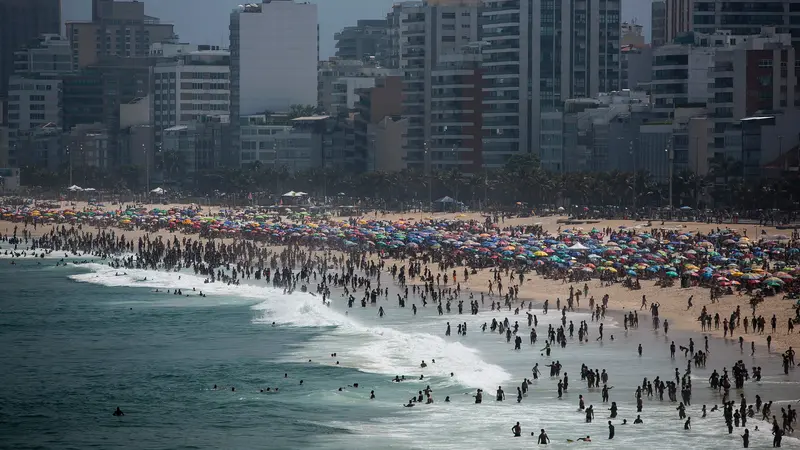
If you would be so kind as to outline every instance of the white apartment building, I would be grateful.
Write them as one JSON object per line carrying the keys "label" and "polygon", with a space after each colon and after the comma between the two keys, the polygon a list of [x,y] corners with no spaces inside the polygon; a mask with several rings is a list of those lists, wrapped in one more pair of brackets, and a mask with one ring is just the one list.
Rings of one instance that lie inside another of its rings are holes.
{"label": "white apartment building", "polygon": [[272,0],[261,3],[254,3],[240,6],[231,13],[230,31],[232,94],[232,120],[235,124],[240,116],[262,113],[266,111],[285,112],[294,104],[317,105],[318,27],[317,6],[310,3],[298,3],[291,0]]}
{"label": "white apartment building", "polygon": [[405,144],[407,161],[410,168],[431,168],[433,155],[452,151],[450,147],[445,149],[431,139],[432,72],[437,66],[444,55],[460,53],[462,47],[479,39],[479,0],[437,0],[425,2],[405,2],[396,4],[390,16],[391,33],[398,46],[399,58],[399,67],[403,74],[403,117],[408,119]]}
{"label": "white apartment building", "polygon": [[21,132],[50,123],[61,126],[62,122],[61,99],[62,81],[58,79],[39,79],[13,75],[10,80],[9,89],[8,114],[8,125],[13,134],[16,130]]}
{"label": "white apartment building", "polygon": [[197,50],[175,56],[160,59],[153,69],[153,101],[156,141],[160,143],[161,131],[182,124],[189,124],[202,116],[228,114],[230,107],[230,52],[223,50]]}
{"label": "white apartment building", "polygon": [[42,127],[49,124],[59,128],[62,126],[62,85],[61,76],[72,72],[73,68],[70,43],[57,35],[45,34],[36,42],[14,53],[14,64],[15,74],[9,79],[8,112],[8,123],[10,144],[9,159],[12,164],[17,164],[21,161],[28,163],[36,163],[39,159],[34,155],[20,155],[16,152],[26,147],[20,144],[30,130]]}
{"label": "white apartment building", "polygon": [[685,36],[689,41],[683,42],[679,40],[674,43],[664,45],[654,50],[653,55],[653,68],[651,85],[653,102],[654,106],[653,110],[657,117],[670,118],[676,108],[707,103],[709,95],[710,70],[714,64],[714,55],[720,49],[725,48],[736,42],[736,37],[731,36],[730,32],[721,31],[711,35],[697,33],[693,36]]}

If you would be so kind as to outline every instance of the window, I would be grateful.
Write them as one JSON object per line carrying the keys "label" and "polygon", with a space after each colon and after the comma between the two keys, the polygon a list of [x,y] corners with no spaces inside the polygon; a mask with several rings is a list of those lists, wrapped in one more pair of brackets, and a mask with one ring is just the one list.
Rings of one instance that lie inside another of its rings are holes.
{"label": "window", "polygon": [[759,63],[758,67],[761,68],[772,68],[773,64],[773,61],[770,59],[763,59],[759,61]]}
{"label": "window", "polygon": [[455,19],[455,13],[442,13],[442,19]]}
{"label": "window", "polygon": [[455,36],[442,36],[442,42],[455,42]]}
{"label": "window", "polygon": [[45,115],[40,113],[31,113],[29,117],[29,118],[31,121],[38,120],[45,120]]}

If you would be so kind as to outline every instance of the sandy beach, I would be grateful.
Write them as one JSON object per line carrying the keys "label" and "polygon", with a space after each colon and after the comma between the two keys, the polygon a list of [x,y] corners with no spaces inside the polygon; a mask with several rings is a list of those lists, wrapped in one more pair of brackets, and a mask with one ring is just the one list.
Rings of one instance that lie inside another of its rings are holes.
{"label": "sandy beach", "polygon": [[[604,287],[596,278],[589,283],[589,295],[594,297],[597,302],[607,293],[610,297],[608,308],[615,312],[639,311],[649,317],[648,307],[641,311],[642,294],[647,297],[648,304],[658,301],[660,317],[668,320],[671,327],[678,330],[700,332],[698,318],[703,307],[712,315],[719,313],[721,319],[729,316],[737,307],[741,308],[743,317],[751,317],[751,309],[748,295],[724,295],[719,302],[711,303],[709,289],[697,287],[681,288],[677,286],[666,288],[655,286],[655,281],[641,280],[641,290],[630,290],[619,283]],[[630,220],[603,220],[585,224],[567,225],[560,223],[568,218],[562,216],[507,218],[497,224],[500,228],[512,226],[539,225],[549,232],[554,234],[565,228],[599,229],[608,228],[617,229],[622,226],[646,231],[655,228],[677,230],[681,232],[708,233],[719,228],[728,228],[757,239],[764,232],[767,236],[786,232],[773,227],[763,227],[752,224],[709,224],[693,222],[653,222],[649,228],[646,222],[637,222]],[[773,315],[777,318],[777,330],[772,336],[772,351],[782,351],[789,347],[800,347],[800,333],[787,334],[787,320],[795,317],[794,300],[781,300],[779,295],[768,298],[757,307],[756,315],[764,316],[768,322]],[[519,300],[541,302],[549,298],[552,310],[558,297],[564,302],[569,294],[570,285],[558,280],[544,279],[536,275],[527,277],[519,289]],[[456,220],[484,220],[480,213],[424,213],[386,214],[377,212],[365,215],[365,219],[397,221],[402,219],[411,222],[428,218]],[[461,288],[478,296],[481,292],[488,295],[488,283],[492,276],[490,270],[484,269],[469,278],[468,282],[461,281]],[[133,240],[147,235],[160,236],[166,239],[189,237],[198,240],[198,235],[178,233],[162,230],[154,233],[141,230],[122,230],[107,227]],[[40,226],[35,230],[20,223],[0,221],[0,233],[11,235],[15,226],[28,231],[34,236],[49,232],[52,226]],[[751,332],[744,335],[746,349],[753,340],[760,346],[766,346],[766,338],[770,333],[769,324],[765,333],[760,335]],[[154,205],[144,205],[146,209],[183,207],[187,205]],[[723,338],[723,328],[707,332],[719,338]],[[404,265],[403,261],[385,259],[387,267],[393,264]],[[687,310],[687,299],[693,295],[693,307]],[[588,310],[588,299],[584,299],[580,310]],[[584,286],[582,282],[574,284],[575,289],[581,290]],[[379,254],[369,253],[369,258],[378,260]],[[347,217],[334,217],[335,220],[347,220]],[[84,208],[85,204],[78,203],[75,208]],[[219,208],[212,208],[208,213],[217,212]],[[741,327],[733,339],[738,340]],[[227,238],[223,241],[232,241],[236,238]],[[436,267],[428,266],[435,271]]]}

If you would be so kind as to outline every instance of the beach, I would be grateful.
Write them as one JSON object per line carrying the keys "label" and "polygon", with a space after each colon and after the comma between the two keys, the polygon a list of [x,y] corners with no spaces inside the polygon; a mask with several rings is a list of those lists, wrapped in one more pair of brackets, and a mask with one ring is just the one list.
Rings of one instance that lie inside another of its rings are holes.
{"label": "beach", "polygon": [[[684,288],[660,288],[649,282],[643,282],[641,290],[631,291],[618,284],[603,288],[603,294],[608,293],[611,298],[608,306],[610,310],[620,312],[641,309],[641,296],[646,295],[649,302],[656,301],[661,305],[659,312],[674,328],[688,331],[700,331],[700,326],[697,319],[704,305],[711,314],[727,315],[739,306],[743,311],[750,311],[749,296],[724,296],[721,302],[711,303],[708,290],[696,287]],[[784,332],[772,335],[775,348],[800,348],[800,332],[789,334],[785,331],[785,325],[789,319],[795,317],[794,301],[771,298],[758,306],[758,313],[767,317],[776,316],[777,322],[783,326]],[[691,222],[655,222],[654,227],[697,233],[708,233],[719,228],[730,228],[748,236],[759,237],[763,230],[768,236],[785,232],[774,227],[764,227],[753,224],[734,225],[730,224],[710,224]],[[537,278],[529,278],[520,288],[520,298],[540,302],[549,299],[554,302],[557,297],[564,298],[568,288],[560,281]],[[386,214],[368,214],[365,218],[393,221],[404,219],[419,220],[430,217],[446,220],[482,220],[481,213],[429,213]],[[558,222],[565,220],[566,216],[549,216],[545,217],[509,218],[498,225],[505,226],[518,226],[539,224],[548,232],[556,234],[558,229],[570,227]],[[628,220],[600,220],[588,225],[576,225],[583,228],[608,228],[617,229],[621,226],[644,230],[647,222]],[[478,275],[463,283],[465,288],[475,293],[486,292],[490,274],[482,270]],[[164,230],[150,232],[142,230],[114,230],[134,240],[147,235],[172,239],[177,234]],[[15,224],[7,222],[0,222],[0,234],[11,234]],[[746,339],[756,341],[758,345],[766,345],[766,335],[750,335]],[[44,226],[35,231],[30,227],[25,228],[35,236],[39,236],[51,228]],[[709,332],[716,337],[723,337],[724,331],[720,328]],[[163,208],[162,204],[143,205],[146,209]],[[693,308],[687,310],[687,299],[693,295]],[[231,242],[234,238],[216,238],[217,242]],[[219,208],[212,207],[208,213],[218,212]],[[79,202],[76,209],[88,206]],[[403,264],[390,258],[387,262]],[[575,283],[576,288],[582,287],[584,283]],[[378,255],[372,255],[372,260],[377,260]],[[598,286],[590,284],[590,290]],[[341,216],[332,219],[347,219]]]}
{"label": "beach", "polygon": [[[144,433],[128,448],[162,448],[166,439],[188,448],[261,448],[266,437],[274,448],[465,448],[526,447],[537,442],[529,433],[546,429],[556,449],[577,438],[591,434],[593,446],[601,448],[733,448],[741,446],[742,426],[727,434],[719,411],[701,419],[700,406],[720,404],[720,394],[707,388],[709,374],[742,359],[747,366],[762,367],[764,378],[730,394],[775,401],[772,414],[800,399],[800,386],[794,367],[784,376],[780,356],[798,337],[785,331],[795,301],[766,297],[756,314],[777,318],[777,332],[745,333],[742,351],[736,339],[722,339],[722,328],[701,334],[697,318],[702,308],[726,318],[739,305],[744,316],[750,316],[748,296],[726,295],[711,305],[708,288],[655,287],[654,281],[642,279],[640,290],[630,290],[618,282],[606,287],[595,278],[587,282],[589,297],[609,296],[602,341],[585,297],[564,319],[577,325],[586,320],[589,339],[583,343],[570,335],[564,348],[553,345],[551,358],[543,354],[548,327],[562,325],[556,302],[566,303],[570,286],[583,291],[584,282],[565,283],[528,272],[519,284],[514,272],[497,274],[491,267],[477,268],[465,281],[462,266],[442,270],[434,260],[419,267],[434,274],[458,274],[458,282],[431,283],[449,299],[460,286],[451,310],[440,315],[433,304],[422,306],[420,293],[425,284],[416,276],[401,284],[392,266],[409,268],[412,262],[379,251],[323,250],[324,246],[278,245],[265,241],[254,246],[271,255],[293,255],[294,261],[278,259],[278,265],[292,265],[297,276],[301,261],[324,261],[327,274],[346,274],[344,261],[357,265],[352,273],[365,285],[331,285],[327,307],[319,287],[322,265],[313,262],[314,275],[300,281],[309,292],[249,277],[227,278],[233,270],[220,267],[225,278],[208,284],[208,275],[188,270],[158,270],[108,265],[114,260],[87,253],[69,255],[61,266],[62,251],[45,255],[16,244],[26,257],[1,256],[0,273],[4,285],[1,343],[9,352],[10,369],[2,380],[14,399],[4,412],[15,428],[4,430],[14,448],[81,446],[89,449]],[[684,430],[674,403],[646,397],[642,414],[645,426],[635,425],[634,392],[644,378],[672,379],[676,369],[683,373],[691,361],[680,353],[671,361],[668,344],[688,345],[690,337],[701,350],[704,336],[710,337],[707,365],[681,377],[692,383],[691,430]],[[537,224],[552,235],[567,227],[649,230],[642,221],[605,221],[581,225],[560,225],[561,216],[502,219],[497,228]],[[611,397],[620,407],[615,440],[607,440],[608,403],[601,402],[599,389],[587,389],[578,369],[583,365],[610,373]],[[111,226],[100,230],[138,241],[199,239],[197,235],[167,231],[121,230]],[[506,318],[521,325],[522,349],[514,351],[503,335],[480,330],[482,324]],[[750,418],[751,448],[771,448],[770,423]],[[379,283],[388,291],[373,305],[360,306],[359,295],[379,281],[369,267],[382,263]],[[652,330],[648,308],[639,311],[642,295],[659,304],[659,318],[669,320],[669,332]],[[567,374],[549,378],[546,365],[557,359],[570,376],[570,388],[558,399],[555,384]],[[728,226],[670,222],[651,226],[703,233]],[[543,373],[518,404],[515,399],[517,387],[536,364]],[[410,396],[430,385],[436,402],[403,409]],[[507,309],[497,288],[498,277],[505,285],[518,284],[519,291]],[[426,215],[376,215],[357,219],[412,223]],[[577,407],[579,394],[598,412],[595,422],[587,424]],[[529,344],[526,312],[537,315],[538,343]],[[479,214],[435,214],[435,220],[484,220]],[[640,316],[640,326],[625,329],[621,314],[635,309]],[[218,245],[240,245],[248,240],[239,236],[200,240]],[[100,428],[118,402],[127,415]],[[0,221],[0,234],[10,235],[23,224]],[[34,237],[49,234],[52,224],[26,228]],[[79,423],[88,428],[82,437],[62,431]],[[761,234],[761,227],[738,226],[754,239]],[[508,399],[495,403],[494,390],[502,384]],[[49,388],[36,390],[38,384],[68,386],[64,394]],[[515,439],[508,430],[519,420],[523,437]],[[476,405],[473,397],[478,388],[485,390],[484,404]],[[53,434],[32,438],[32,431],[43,427]],[[785,437],[783,447],[800,446],[793,437]],[[457,335],[455,327],[463,321],[469,333]],[[280,387],[280,395],[260,392],[267,387]],[[765,349],[765,336],[772,335],[771,354]],[[479,303],[477,314],[470,314],[468,303]],[[401,374],[409,379],[398,384],[390,381]],[[780,234],[781,230],[766,228],[766,235]],[[749,349],[751,340],[758,344],[754,356]],[[693,307],[687,311],[687,297],[693,295]],[[459,301],[465,302],[463,315],[456,309]],[[88,369],[95,375],[88,380],[82,375]],[[494,295],[489,295],[489,281],[494,281]],[[4,242],[0,254],[13,247]],[[453,335],[444,335],[448,321]],[[357,301],[348,308],[349,294]],[[544,315],[545,299],[551,307]]]}

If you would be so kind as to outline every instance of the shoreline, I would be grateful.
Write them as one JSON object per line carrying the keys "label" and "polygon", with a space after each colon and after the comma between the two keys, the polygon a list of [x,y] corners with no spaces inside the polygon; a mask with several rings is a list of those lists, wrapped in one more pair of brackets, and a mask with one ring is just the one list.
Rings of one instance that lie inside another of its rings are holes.
{"label": "shoreline", "polygon": [[[697,318],[704,305],[711,316],[719,312],[721,321],[739,306],[744,317],[749,318],[751,314],[748,295],[725,295],[712,304],[709,300],[709,290],[701,287],[682,288],[675,286],[664,288],[656,287],[653,280],[641,280],[641,290],[631,291],[617,282],[608,287],[598,285],[599,280],[594,278],[589,281],[589,295],[595,297],[597,304],[606,292],[610,295],[607,311],[626,313],[634,310],[642,312],[646,317],[650,317],[650,309],[640,310],[641,295],[647,295],[648,307],[653,300],[659,302],[659,317],[669,321],[670,328],[713,336],[721,339],[738,341],[738,336],[743,336],[747,345],[752,340],[760,347],[766,347],[766,337],[770,328],[768,322],[763,335],[753,334],[751,329],[745,335],[739,327],[734,338],[725,337],[723,328],[700,331]],[[767,321],[775,314],[778,326],[776,334],[772,335],[772,353],[778,354],[789,347],[800,347],[800,333],[786,334],[786,325],[789,318],[794,317],[793,300],[781,300],[776,296],[767,299],[757,307],[756,315],[763,315]],[[516,301],[533,301],[540,304],[546,299],[551,299],[551,311],[555,309],[555,298],[567,299],[569,283],[563,283],[559,280],[547,279],[533,272],[529,272],[519,290],[519,297]],[[114,231],[116,235],[134,239],[147,236],[153,238],[159,236],[166,240],[189,238],[203,242],[216,241],[228,243],[244,239],[236,237],[228,238],[203,238],[196,234],[188,234],[162,229],[156,232],[141,230],[127,230],[115,227],[99,229],[83,227],[83,232]],[[462,290],[478,295],[482,293],[488,296],[487,282],[491,277],[491,268],[483,268],[475,275],[471,275],[468,282],[461,281]],[[39,225],[35,231],[31,226],[25,227],[24,223],[4,222],[0,223],[0,233],[11,235],[15,226],[28,231],[34,238],[49,233],[55,224]],[[367,260],[376,261],[383,260],[388,268],[394,263],[401,267],[409,261],[389,257],[383,258],[373,252],[363,252]],[[336,249],[312,249],[305,247],[309,251],[317,252],[330,251],[340,256],[346,253]],[[686,301],[689,296],[694,296],[691,314],[687,314]],[[272,244],[264,244],[271,249],[278,249],[286,246]],[[433,271],[437,270],[435,263],[429,263],[427,267]],[[572,283],[577,288],[582,288],[583,281]],[[585,306],[575,310],[591,313]],[[408,280],[408,284],[420,284],[418,280]],[[490,299],[499,301],[500,297],[496,295]],[[450,284],[442,286],[455,287]]]}

